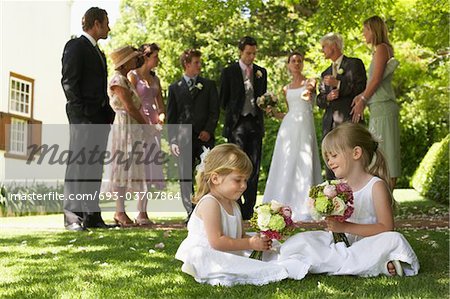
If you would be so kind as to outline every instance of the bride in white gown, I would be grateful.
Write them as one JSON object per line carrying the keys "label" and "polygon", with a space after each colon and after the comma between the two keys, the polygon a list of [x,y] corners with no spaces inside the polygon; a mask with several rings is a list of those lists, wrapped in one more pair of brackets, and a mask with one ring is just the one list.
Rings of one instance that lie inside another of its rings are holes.
{"label": "bride in white gown", "polygon": [[263,198],[263,202],[268,202],[272,200],[276,200],[291,207],[294,221],[311,221],[309,210],[306,204],[310,187],[322,182],[321,167],[316,136],[312,109],[315,96],[315,81],[306,79],[302,73],[304,56],[299,53],[295,52],[288,56],[288,69],[292,76],[292,82],[283,88],[286,98],[289,110],[288,114],[275,113],[275,117],[283,119],[279,129]]}

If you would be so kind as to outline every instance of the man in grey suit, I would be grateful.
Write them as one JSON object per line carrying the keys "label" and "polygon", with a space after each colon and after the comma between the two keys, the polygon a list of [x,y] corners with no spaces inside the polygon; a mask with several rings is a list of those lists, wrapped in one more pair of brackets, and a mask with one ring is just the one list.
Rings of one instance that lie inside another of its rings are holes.
{"label": "man in grey suit", "polygon": [[[179,157],[179,167],[181,194],[184,206],[188,215],[187,221],[189,220],[193,207],[191,200],[193,171],[195,166],[200,160],[200,155],[203,151],[202,147],[211,148],[215,145],[215,138],[214,134],[217,124],[219,116],[219,103],[218,94],[215,82],[200,76],[201,68],[201,52],[195,49],[190,49],[183,52],[180,58],[180,61],[184,71],[182,78],[171,84],[168,91],[167,116],[167,123],[173,125],[169,127],[169,136],[172,155]],[[187,133],[186,129],[186,125],[192,125],[192,134]],[[191,158],[185,155],[192,150]]]}
{"label": "man in grey suit", "polygon": [[[350,113],[352,108],[351,106],[353,98],[365,90],[367,80],[365,68],[363,62],[357,58],[348,57],[343,54],[343,41],[341,36],[336,33],[329,33],[323,37],[320,41],[325,58],[330,59],[332,63],[321,75],[322,80],[319,89],[319,94],[317,98],[317,104],[320,108],[325,109],[322,124],[322,129],[323,137],[335,127],[347,121],[351,121],[352,117]],[[326,168],[326,177],[330,180],[336,178],[330,169]]]}
{"label": "man in grey suit", "polygon": [[97,7],[91,7],[82,18],[83,35],[67,42],[64,49],[62,60],[62,86],[67,99],[66,111],[70,125],[70,151],[76,159],[68,163],[66,170],[64,190],[65,199],[64,204],[64,216],[66,229],[76,231],[82,231],[88,228],[108,228],[101,217],[98,197],[102,176],[103,163],[98,157],[97,162],[83,160],[81,153],[89,155],[90,151],[104,152],[106,146],[110,125],[114,119],[114,112],[110,106],[107,91],[107,69],[105,56],[99,49],[97,43],[98,39],[106,39],[110,30],[107,12]]}

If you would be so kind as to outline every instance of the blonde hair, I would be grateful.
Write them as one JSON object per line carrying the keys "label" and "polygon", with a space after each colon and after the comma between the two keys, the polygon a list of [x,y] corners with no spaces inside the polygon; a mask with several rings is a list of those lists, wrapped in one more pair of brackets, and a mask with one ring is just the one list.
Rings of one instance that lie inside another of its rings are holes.
{"label": "blonde hair", "polygon": [[[384,156],[378,146],[378,142],[366,128],[361,125],[348,122],[340,125],[328,133],[322,141],[322,153],[324,161],[327,161],[326,157],[327,153],[343,153],[358,146],[362,149],[362,153],[361,160],[365,171],[384,180],[391,191],[391,181],[387,165]],[[372,161],[375,157],[375,161]]]}
{"label": "blonde hair", "polygon": [[369,29],[372,34],[372,39],[371,43],[373,47],[383,43],[388,45],[391,49],[393,49],[388,37],[388,32],[387,27],[384,21],[378,16],[372,16],[364,21],[363,24],[365,26]]}
{"label": "blonde hair", "polygon": [[204,165],[203,170],[198,172],[196,176],[197,190],[192,200],[193,203],[197,203],[203,196],[210,192],[210,178],[213,173],[221,175],[227,175],[234,171],[236,171],[248,178],[251,174],[253,170],[252,163],[245,152],[244,152],[235,144],[226,143],[214,147],[206,156],[203,161]]}
{"label": "blonde hair", "polygon": [[344,45],[343,40],[343,39],[340,34],[331,32],[327,34],[320,39],[320,44],[322,45],[326,43],[327,44],[336,44],[337,47],[342,53]]}

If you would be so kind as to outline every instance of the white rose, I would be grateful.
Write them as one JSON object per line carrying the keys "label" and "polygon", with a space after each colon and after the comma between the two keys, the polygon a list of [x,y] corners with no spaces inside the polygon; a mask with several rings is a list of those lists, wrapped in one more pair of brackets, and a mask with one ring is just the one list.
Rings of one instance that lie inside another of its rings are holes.
{"label": "white rose", "polygon": [[268,225],[270,221],[271,216],[270,212],[269,214],[262,213],[264,214],[258,214],[258,216],[257,223],[259,228],[263,231],[268,230]]}
{"label": "white rose", "polygon": [[342,216],[343,216],[346,208],[345,202],[341,199],[339,197],[335,197],[332,199],[333,205],[334,207],[332,212],[331,215]]}
{"label": "white rose", "polygon": [[274,200],[272,200],[271,203],[271,207],[272,211],[277,212],[283,207],[283,204],[280,203]]}

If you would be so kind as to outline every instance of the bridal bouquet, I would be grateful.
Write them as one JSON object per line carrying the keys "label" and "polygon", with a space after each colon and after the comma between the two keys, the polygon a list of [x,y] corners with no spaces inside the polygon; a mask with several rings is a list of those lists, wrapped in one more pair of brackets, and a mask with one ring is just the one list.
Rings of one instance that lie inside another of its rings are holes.
{"label": "bridal bouquet", "polygon": [[[288,230],[293,229],[295,225],[291,217],[292,215],[292,211],[290,207],[284,206],[280,203],[274,200],[270,202],[258,205],[255,209],[253,216],[250,221],[250,225],[264,235],[271,239],[281,240],[283,236]],[[262,251],[256,251],[256,250],[251,253],[250,258],[261,260],[262,258]]]}
{"label": "bridal bouquet", "polygon": [[[352,214],[354,209],[353,206],[353,192],[348,184],[338,180],[334,180],[332,181],[325,181],[324,183],[311,187],[309,194],[311,216],[317,220],[323,217],[331,216],[341,222],[347,220]],[[344,233],[333,233],[333,237],[336,244],[338,242],[344,242],[348,248],[350,245],[346,236]]]}
{"label": "bridal bouquet", "polygon": [[277,96],[270,92],[266,92],[266,93],[256,99],[256,102],[257,106],[263,110],[270,110],[269,115],[272,113],[271,108],[275,107],[277,104],[278,100]]}

